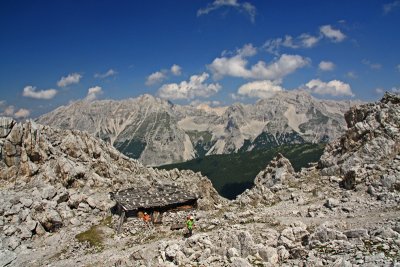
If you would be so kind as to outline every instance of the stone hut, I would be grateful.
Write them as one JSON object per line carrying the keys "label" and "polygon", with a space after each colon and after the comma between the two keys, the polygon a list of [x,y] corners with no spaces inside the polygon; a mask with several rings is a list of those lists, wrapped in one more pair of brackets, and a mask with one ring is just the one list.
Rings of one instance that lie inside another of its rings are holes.
{"label": "stone hut", "polygon": [[[117,202],[116,209],[117,213],[121,214],[121,226],[125,216],[140,216],[141,213],[145,211],[154,215],[157,214],[157,216],[163,212],[176,209],[188,209],[196,207],[198,196],[182,188],[175,184],[166,184],[162,185],[145,186],[132,188],[119,191],[115,193],[110,193],[112,199]],[[155,220],[154,216],[152,220]]]}

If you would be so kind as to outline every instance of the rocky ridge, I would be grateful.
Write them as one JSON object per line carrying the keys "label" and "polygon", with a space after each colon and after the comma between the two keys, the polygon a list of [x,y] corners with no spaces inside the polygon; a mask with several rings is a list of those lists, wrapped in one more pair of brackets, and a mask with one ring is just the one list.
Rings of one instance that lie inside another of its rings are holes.
{"label": "rocky ridge", "polygon": [[140,163],[123,155],[109,144],[83,132],[57,129],[37,124],[31,121],[24,123],[17,123],[9,118],[0,118],[1,125],[0,154],[0,225],[4,229],[0,233],[0,246],[4,255],[17,255],[27,249],[37,238],[72,227],[91,224],[101,221],[115,204],[109,197],[109,192],[131,187],[136,185],[159,186],[166,184],[178,184],[185,189],[199,196],[199,208],[204,209],[213,208],[224,201],[215,190],[209,180],[198,173],[175,170],[171,171],[157,170],[145,167]]}
{"label": "rocky ridge", "polygon": [[305,91],[298,90],[278,93],[270,98],[259,101],[253,105],[247,105],[236,103],[228,107],[218,108],[213,108],[203,105],[197,107],[176,105],[164,100],[155,98],[150,95],[144,95],[137,98],[118,101],[108,100],[90,102],[84,101],[79,101],[67,106],[60,107],[53,111],[38,118],[39,123],[65,129],[74,129],[86,131],[112,144],[124,154],[137,159],[145,165],[155,166],[188,160],[205,155],[222,154],[273,147],[283,144],[294,144],[308,142],[318,143],[332,140],[340,136],[346,130],[346,124],[342,114],[358,102],[318,100]]}
{"label": "rocky ridge", "polygon": [[[366,138],[364,134],[354,138],[355,126],[366,117],[358,116],[349,123],[349,129],[344,136],[332,143],[319,163],[295,173],[288,159],[279,154],[256,178],[254,188],[246,191],[234,201],[218,201],[210,189],[211,198],[203,197],[213,204],[213,209],[191,211],[197,220],[194,235],[188,238],[183,238],[184,230],[172,230],[171,226],[184,220],[188,212],[165,212],[162,225],[147,228],[139,218],[129,218],[119,235],[113,230],[119,218],[115,215],[110,222],[105,223],[100,220],[106,215],[100,208],[92,208],[88,201],[82,201],[77,208],[70,207],[80,222],[67,224],[48,232],[44,230],[42,235],[31,231],[31,237],[24,237],[22,229],[29,226],[27,219],[18,224],[26,214],[20,211],[31,204],[26,195],[33,200],[34,190],[27,190],[29,184],[36,180],[31,178],[18,179],[21,186],[6,186],[1,189],[2,199],[6,199],[9,207],[3,209],[0,222],[3,229],[0,246],[1,265],[20,266],[25,264],[68,266],[76,265],[121,266],[320,266],[400,266],[400,192],[396,185],[400,175],[400,154],[394,150],[384,150],[372,165],[363,146],[369,147],[377,137],[382,142],[394,142],[394,147],[400,145],[396,135],[374,133],[373,138]],[[362,105],[349,111],[346,117],[363,112],[373,118],[387,118],[393,115],[392,119],[382,120],[378,129],[391,129],[390,133],[398,131],[400,125],[396,111],[400,110],[400,96],[387,94],[379,103]],[[45,189],[50,184],[46,181],[43,186],[37,187],[41,201],[47,205],[44,212],[57,202],[58,191]],[[101,234],[101,239],[97,245],[79,241],[74,235],[85,233],[96,230]],[[358,165],[346,173],[346,159],[357,158]],[[349,138],[356,144],[351,150],[340,146],[341,140]],[[134,162],[136,167],[141,165],[117,153],[127,162]],[[175,176],[168,172],[167,181]],[[32,212],[28,212],[31,218],[37,218]],[[329,164],[329,159],[336,160],[334,164]],[[97,187],[86,188],[97,192]],[[110,146],[101,142],[104,146],[116,151]],[[143,176],[143,182],[151,178]],[[86,187],[78,187],[73,190],[81,190]],[[28,236],[30,231],[23,231]],[[91,193],[81,192],[87,196]],[[18,226],[13,227],[16,221]]]}

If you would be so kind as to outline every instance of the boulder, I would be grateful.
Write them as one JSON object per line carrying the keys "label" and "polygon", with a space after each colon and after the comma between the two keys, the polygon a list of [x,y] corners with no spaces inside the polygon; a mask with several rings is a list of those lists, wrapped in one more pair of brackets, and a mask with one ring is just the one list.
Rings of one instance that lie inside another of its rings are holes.
{"label": "boulder", "polygon": [[0,267],[7,266],[11,263],[16,259],[17,255],[15,252],[8,250],[0,250]]}
{"label": "boulder", "polygon": [[339,200],[332,198],[328,198],[324,204],[324,206],[330,209],[336,208],[340,204]]}
{"label": "boulder", "polygon": [[33,202],[33,200],[29,198],[25,198],[24,197],[20,198],[20,203],[27,208],[31,207],[31,206]]}
{"label": "boulder", "polygon": [[20,238],[14,235],[5,240],[7,241],[5,243],[7,247],[13,251],[21,244],[21,242]]}
{"label": "boulder", "polygon": [[309,236],[309,243],[311,247],[313,247],[321,244],[324,243],[337,240],[347,240],[347,236],[342,233],[342,232],[322,226]]}
{"label": "boulder", "polygon": [[233,257],[230,259],[231,263],[229,266],[232,267],[251,267],[252,265],[245,259],[237,257]]}
{"label": "boulder", "polygon": [[366,229],[353,229],[343,232],[347,237],[348,238],[367,238],[369,237],[368,232]]}
{"label": "boulder", "polygon": [[272,247],[265,247],[263,248],[258,250],[258,252],[261,258],[265,261],[273,264],[277,264],[279,260],[279,257],[277,249]]}
{"label": "boulder", "polygon": [[43,199],[51,200],[49,199],[51,199],[56,195],[57,191],[54,186],[49,185],[47,186],[42,189],[42,193],[41,195]]}
{"label": "boulder", "polygon": [[58,230],[63,225],[61,216],[59,214],[56,210],[50,209],[49,209],[40,214],[38,219],[40,223],[44,228],[47,232],[54,232]]}

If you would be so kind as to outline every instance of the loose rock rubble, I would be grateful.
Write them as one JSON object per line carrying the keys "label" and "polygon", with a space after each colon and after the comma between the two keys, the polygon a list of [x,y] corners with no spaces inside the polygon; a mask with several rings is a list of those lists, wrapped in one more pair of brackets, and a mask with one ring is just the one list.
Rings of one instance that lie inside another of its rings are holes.
{"label": "loose rock rubble", "polygon": [[[224,200],[216,193],[208,179],[192,172],[175,170],[168,172],[145,168],[137,162],[123,156],[110,146],[84,133],[73,131],[63,131],[32,123],[16,124],[2,119],[1,157],[0,220],[0,266],[52,265],[65,266],[270,266],[400,266],[400,157],[399,152],[400,96],[387,94],[380,103],[363,105],[352,109],[345,115],[350,128],[341,139],[335,141],[328,146],[319,164],[296,173],[287,159],[280,154],[256,177],[254,187],[231,201]],[[163,213],[162,224],[148,226],[139,218],[129,217],[118,234],[116,230],[120,218],[110,213],[113,202],[108,199],[108,192],[138,184],[160,184],[173,181],[199,195],[199,209],[186,211],[168,211]],[[189,213],[196,217],[194,235],[185,238],[184,220]],[[384,146],[376,156],[378,146]]]}

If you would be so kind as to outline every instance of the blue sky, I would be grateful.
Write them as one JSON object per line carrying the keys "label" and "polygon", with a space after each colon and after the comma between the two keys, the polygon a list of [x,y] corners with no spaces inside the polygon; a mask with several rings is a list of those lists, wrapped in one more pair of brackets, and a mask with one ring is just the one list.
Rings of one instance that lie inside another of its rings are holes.
{"label": "blue sky", "polygon": [[274,92],[301,88],[309,91],[318,98],[335,99],[359,99],[367,101],[374,101],[380,98],[384,91],[400,91],[400,0],[306,1],[223,0],[119,1],[74,1],[70,0],[48,1],[28,1],[6,0],[0,2],[0,114],[19,118],[34,117],[76,100],[119,99],[138,96],[145,93],[164,98],[179,104],[207,103],[211,105],[226,105],[236,102],[252,103],[260,98],[270,97]]}

